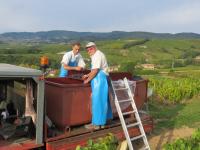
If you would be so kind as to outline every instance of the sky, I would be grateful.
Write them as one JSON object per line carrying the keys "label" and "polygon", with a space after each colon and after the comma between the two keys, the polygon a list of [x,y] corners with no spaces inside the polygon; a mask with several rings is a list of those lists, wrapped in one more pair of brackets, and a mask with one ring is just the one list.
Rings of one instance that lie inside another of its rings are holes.
{"label": "sky", "polygon": [[86,32],[100,32],[123,31],[141,31],[161,33],[172,33],[189,32],[200,33],[200,0],[0,0],[0,33],[11,32],[31,32],[55,30],[62,30]]}

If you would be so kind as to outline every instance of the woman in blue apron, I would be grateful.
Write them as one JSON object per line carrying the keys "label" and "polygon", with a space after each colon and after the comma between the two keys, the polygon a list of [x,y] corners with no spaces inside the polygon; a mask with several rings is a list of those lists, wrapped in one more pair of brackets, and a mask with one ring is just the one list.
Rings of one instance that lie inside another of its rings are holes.
{"label": "woman in blue apron", "polygon": [[91,42],[89,42],[86,46],[89,55],[90,55],[92,62],[91,68],[91,72],[88,74],[84,76],[84,83],[87,83],[91,81],[92,95],[92,120],[91,124],[85,126],[86,128],[91,129],[99,129],[99,128],[104,126],[106,123],[108,119],[112,119],[112,112],[109,100],[108,91],[109,91],[108,80],[108,76],[107,69],[108,67],[106,59],[104,54],[100,51],[96,49],[96,47],[95,43]]}
{"label": "woman in blue apron", "polygon": [[78,71],[82,70],[85,66],[84,60],[83,59],[80,53],[79,54],[80,50],[80,43],[73,43],[72,47],[72,51],[65,53],[65,54],[62,59],[61,63],[61,67],[59,77],[66,77],[68,74],[68,70],[74,70]]}

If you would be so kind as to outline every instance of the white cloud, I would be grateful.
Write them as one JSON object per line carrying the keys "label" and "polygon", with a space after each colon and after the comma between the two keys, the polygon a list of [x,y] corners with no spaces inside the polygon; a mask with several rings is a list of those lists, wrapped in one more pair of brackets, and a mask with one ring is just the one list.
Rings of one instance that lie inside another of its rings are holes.
{"label": "white cloud", "polygon": [[23,31],[57,30],[61,29],[65,30],[82,31],[104,32],[116,30],[131,31],[139,31],[162,32],[196,32],[200,33],[200,1],[196,0],[178,0],[174,2],[173,0],[166,0],[161,3],[159,0],[151,1],[142,0],[139,2],[134,0],[130,0],[126,3],[119,0],[110,0],[108,3],[106,0],[95,2],[92,0],[81,1],[75,0],[61,0],[57,1],[51,0],[46,0],[42,1],[36,0],[7,0],[1,2],[0,9],[0,32]]}
{"label": "white cloud", "polygon": [[200,21],[199,18],[200,20],[200,10],[198,6],[199,5],[192,5],[188,7],[184,6],[177,8],[173,9],[175,10],[170,10],[159,15],[153,21],[161,21],[165,23],[169,23],[169,24],[171,23],[175,25],[181,25],[192,24]]}
{"label": "white cloud", "polygon": [[144,17],[138,25],[137,23],[138,28],[139,26],[143,26],[147,31],[148,29],[153,31],[154,32],[175,32],[188,32],[193,31],[199,32],[200,30],[199,28],[198,31],[197,30],[197,26],[199,26],[200,22],[200,12],[199,5],[200,7],[200,2],[195,2],[197,3],[189,3],[182,5],[177,6],[166,10],[164,10],[155,14],[154,15],[150,14]]}
{"label": "white cloud", "polygon": [[27,31],[31,30],[31,31],[36,30],[38,29],[35,29],[39,22],[34,16],[31,16],[31,14],[27,12],[28,13],[23,12],[20,7],[18,8],[15,7],[11,5],[9,6],[5,4],[4,5],[0,5],[0,32],[13,31]]}

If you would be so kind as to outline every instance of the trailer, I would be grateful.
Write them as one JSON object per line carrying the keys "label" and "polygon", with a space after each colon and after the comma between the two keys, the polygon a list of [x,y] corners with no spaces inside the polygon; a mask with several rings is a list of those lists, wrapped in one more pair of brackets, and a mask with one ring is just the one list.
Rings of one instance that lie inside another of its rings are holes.
{"label": "trailer", "polygon": [[[35,149],[60,150],[64,149],[67,150],[74,150],[77,145],[85,145],[89,139],[97,139],[98,137],[102,137],[109,133],[113,133],[119,140],[125,139],[123,131],[115,109],[114,103],[111,102],[112,108],[114,115],[114,119],[109,121],[105,128],[97,130],[91,131],[84,128],[85,124],[90,123],[91,119],[91,89],[90,84],[84,85],[78,78],[83,72],[69,72],[69,76],[66,78],[40,78],[44,75],[41,71],[7,64],[0,64],[0,101],[12,102],[14,105],[17,111],[15,119],[11,124],[13,128],[12,132],[9,136],[4,133],[6,119],[1,119],[2,124],[0,126],[0,149]],[[132,74],[128,73],[111,73],[110,76],[112,80],[118,80],[124,77],[126,77],[131,80],[135,80],[137,84],[135,97],[137,106],[140,110],[147,101],[147,89],[148,81],[137,77],[132,77]],[[143,125],[146,133],[150,133],[153,128],[153,119],[147,114],[141,114]],[[137,136],[139,132],[138,128],[131,128],[129,131],[132,135]],[[126,120],[130,122],[135,122],[134,117],[129,115]],[[124,111],[128,110],[129,106],[124,106]],[[9,119],[9,115],[7,119]]]}

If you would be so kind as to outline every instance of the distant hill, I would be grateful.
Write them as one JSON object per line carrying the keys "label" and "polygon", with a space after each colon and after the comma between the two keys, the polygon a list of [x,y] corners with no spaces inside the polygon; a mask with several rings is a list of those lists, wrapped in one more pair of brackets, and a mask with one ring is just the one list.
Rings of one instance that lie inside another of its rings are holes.
{"label": "distant hill", "polygon": [[192,33],[179,33],[175,34],[165,33],[161,33],[141,32],[126,32],[122,31],[104,32],[80,32],[70,31],[58,30],[54,30],[54,31],[34,32],[11,32],[0,34],[0,42],[16,41],[20,41],[25,42],[25,41],[30,42],[65,42],[75,40],[81,40],[79,41],[86,40],[94,40],[92,41],[101,40],[112,39],[117,40],[115,39],[134,38],[144,38],[149,39],[158,38],[162,39],[173,38],[194,39],[198,39],[200,38],[200,34]]}

